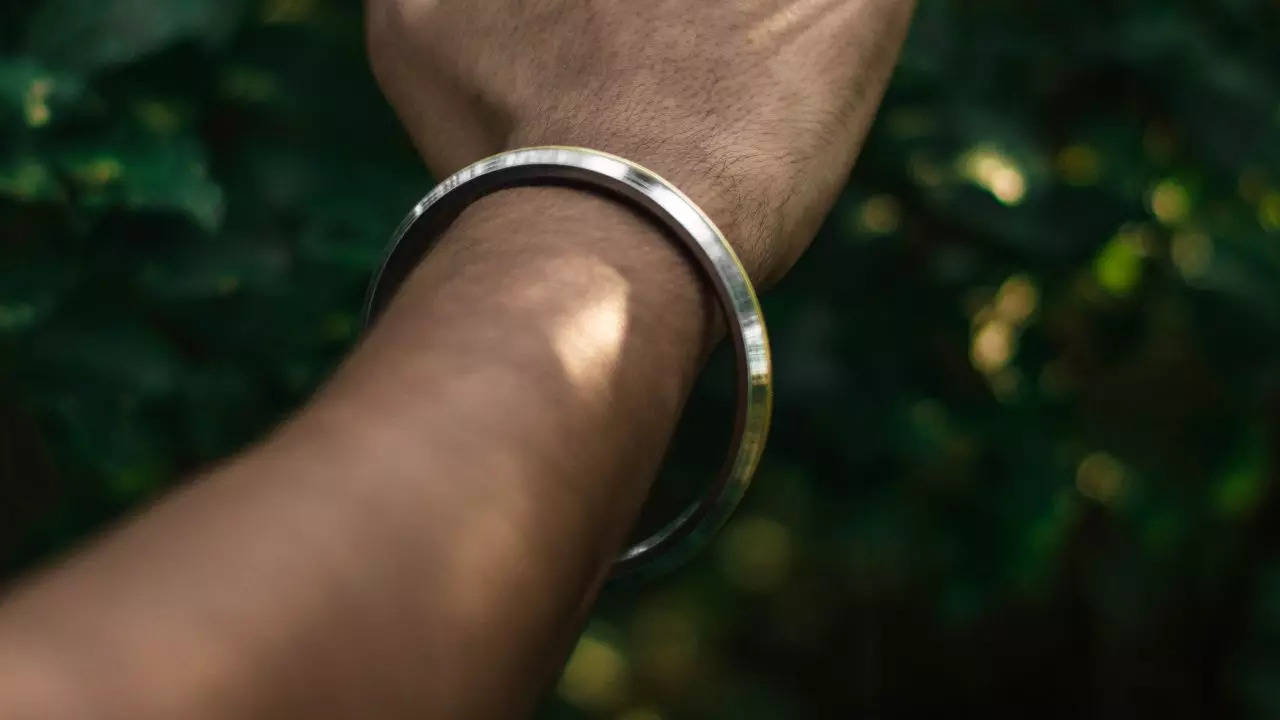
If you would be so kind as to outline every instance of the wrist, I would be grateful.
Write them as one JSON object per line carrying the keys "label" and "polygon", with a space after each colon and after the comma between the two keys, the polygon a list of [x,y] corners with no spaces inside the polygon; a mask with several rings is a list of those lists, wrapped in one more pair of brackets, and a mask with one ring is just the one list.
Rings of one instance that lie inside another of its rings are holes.
{"label": "wrist", "polygon": [[[258,460],[254,477],[286,476],[289,468],[305,462],[324,486],[361,496],[360,535],[391,539],[362,555],[403,558],[412,571],[396,577],[419,578],[427,587],[452,586],[456,592],[430,596],[444,617],[475,618],[474,597],[490,599],[484,624],[451,623],[435,642],[446,645],[456,634],[467,647],[505,644],[504,656],[528,657],[530,633],[570,632],[579,618],[557,614],[556,607],[576,607],[604,577],[635,520],[701,361],[713,300],[696,265],[674,238],[624,202],[565,187],[521,187],[487,195],[463,213],[405,281],[360,348],[312,406]],[[462,665],[454,678],[469,683],[512,675]]]}
{"label": "wrist", "polygon": [[[626,286],[629,331],[644,337],[647,343],[679,348],[679,352],[701,359],[724,334],[722,308],[696,258],[669,229],[624,198],[585,188],[549,185],[514,187],[482,197],[463,212],[436,248],[443,265],[485,266],[490,263],[520,275],[527,282],[555,284],[555,292],[576,293],[578,302],[595,293],[596,273],[605,273]],[[507,292],[520,293],[514,274]]]}
{"label": "wrist", "polygon": [[526,122],[511,133],[505,146],[507,150],[540,145],[575,145],[613,154],[645,167],[672,183],[702,209],[721,231],[735,251],[753,283],[767,283],[770,279],[769,241],[778,234],[778,217],[766,195],[755,190],[773,169],[761,161],[763,152],[736,147],[730,139],[705,133],[684,133],[668,131],[661,134],[648,134],[640,127],[621,132],[610,130],[593,130],[587,123],[577,124],[570,129]]}
{"label": "wrist", "polygon": [[[666,230],[624,201],[563,186],[516,187],[483,197],[465,210],[402,285],[351,365],[370,369],[342,374],[325,395],[322,407],[361,405],[355,425],[387,437],[451,447],[466,443],[479,457],[504,454],[553,487],[568,483],[585,493],[605,493],[600,502],[618,504],[629,514],[630,494],[638,506],[718,322],[718,306],[694,259]],[[405,387],[460,409],[448,418],[405,418],[396,414]],[[626,429],[627,443],[618,448],[601,441],[583,446],[581,437],[610,437],[613,428]],[[601,479],[639,479],[628,493]],[[614,508],[597,514],[627,522]]]}

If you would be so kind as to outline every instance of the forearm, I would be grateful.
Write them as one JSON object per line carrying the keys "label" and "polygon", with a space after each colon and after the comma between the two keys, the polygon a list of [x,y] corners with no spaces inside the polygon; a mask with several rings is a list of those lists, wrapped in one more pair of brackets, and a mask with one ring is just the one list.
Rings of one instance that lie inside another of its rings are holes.
{"label": "forearm", "polygon": [[[0,716],[157,718],[511,716],[528,706],[570,639],[638,508],[698,366],[713,316],[693,266],[675,244],[622,204],[567,189],[506,190],[473,206],[403,287],[373,333],[312,404],[265,443],[163,502],[66,566],[27,586],[0,608]],[[730,13],[715,3],[595,3],[586,13],[570,2],[439,3],[432,0],[367,0],[374,71],[428,162],[446,171],[513,143],[586,143],[650,166],[689,193],[725,231],[756,282],[778,278],[804,249],[843,181],[880,97],[910,15],[911,0],[743,3]]]}
{"label": "forearm", "polygon": [[532,700],[573,630],[636,513],[699,362],[710,312],[694,267],[671,240],[621,203],[571,189],[508,190],[474,205],[411,278],[368,339],[309,408],[267,442],[168,500],[93,551],[17,595],[0,619],[0,647],[8,662],[88,700],[103,716],[154,717],[349,716],[421,716],[425,707],[447,714],[508,715]]}

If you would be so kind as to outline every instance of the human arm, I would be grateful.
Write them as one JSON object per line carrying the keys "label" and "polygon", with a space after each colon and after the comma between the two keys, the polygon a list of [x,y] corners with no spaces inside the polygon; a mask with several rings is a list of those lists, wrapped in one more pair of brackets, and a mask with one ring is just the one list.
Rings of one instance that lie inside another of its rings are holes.
{"label": "human arm", "polygon": [[[659,227],[618,201],[562,187],[507,190],[474,204],[406,283],[375,329],[317,397],[269,439],[164,500],[76,557],[17,590],[0,611],[0,713],[16,717],[455,717],[511,716],[528,708],[563,654],[637,511],[699,364],[715,315],[695,268]],[[844,177],[879,96],[909,12],[909,3],[886,1],[771,4],[800,14],[748,16],[751,2],[713,13],[697,4],[664,5],[683,27],[628,50],[627,43],[654,25],[646,10],[619,3],[491,3],[506,16],[428,2],[371,2],[371,49],[379,77],[429,164],[441,174],[501,147],[551,142],[591,146],[639,160],[683,187],[721,225],[758,281],[778,277],[801,251]],[[445,29],[478,50],[475,59],[436,36]],[[530,73],[520,80],[503,80],[499,61]],[[792,75],[808,98],[773,87]],[[776,75],[753,85],[742,78],[763,67]],[[792,34],[781,46],[768,45],[771,29]],[[442,89],[403,73],[422,68]],[[647,66],[613,62],[634,52]],[[594,18],[580,28],[577,8]]]}

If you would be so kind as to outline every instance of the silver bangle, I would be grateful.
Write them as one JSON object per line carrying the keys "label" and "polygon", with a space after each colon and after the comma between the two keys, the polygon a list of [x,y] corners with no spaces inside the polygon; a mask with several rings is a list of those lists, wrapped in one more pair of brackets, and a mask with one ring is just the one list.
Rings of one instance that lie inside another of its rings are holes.
{"label": "silver bangle", "polygon": [[651,171],[622,158],[598,151],[573,147],[532,147],[505,152],[476,162],[447,178],[416,204],[396,230],[382,266],[374,278],[367,296],[365,324],[367,330],[382,312],[401,283],[465,207],[484,195],[513,186],[555,183],[583,184],[619,195],[650,212],[680,238],[697,259],[720,299],[738,360],[738,402],[733,439],[725,466],[701,498],[654,534],[627,549],[614,562],[613,575],[659,571],[679,564],[716,534],[737,506],[750,482],[765,445],[772,407],[771,363],[765,323],[753,288],[732,247],[702,210],[673,185]]}

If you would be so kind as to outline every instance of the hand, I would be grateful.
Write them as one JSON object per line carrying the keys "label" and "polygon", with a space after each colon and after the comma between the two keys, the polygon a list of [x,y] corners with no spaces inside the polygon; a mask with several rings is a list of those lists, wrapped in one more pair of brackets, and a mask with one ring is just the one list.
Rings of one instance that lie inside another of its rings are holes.
{"label": "hand", "polygon": [[[263,442],[142,514],[72,560],[8,596],[0,610],[0,717],[36,707],[39,716],[159,718],[510,717],[527,713],[571,640],[640,505],[700,364],[699,340],[711,325],[696,270],[654,224],[626,205],[566,188],[518,188],[484,198],[463,213],[404,284],[373,330],[313,402]],[[885,83],[909,15],[911,0],[368,0],[370,44],[375,71],[429,165],[440,175],[506,147],[573,143],[621,154],[660,172],[691,195],[721,226],[758,282],[779,277],[803,250],[843,181]]]}
{"label": "hand", "polygon": [[368,46],[375,75],[431,170],[442,177],[471,162],[504,149],[539,144],[580,145],[621,155],[664,175],[703,207],[733,244],[754,281],[768,285],[785,273],[807,246],[843,184],[880,99],[912,10],[913,0],[645,0],[488,0],[479,4],[436,0],[367,0]]}

